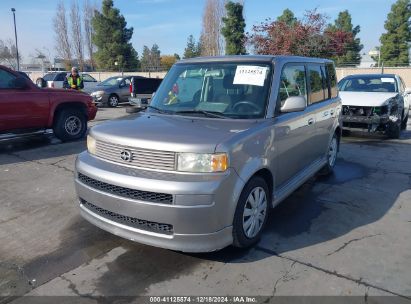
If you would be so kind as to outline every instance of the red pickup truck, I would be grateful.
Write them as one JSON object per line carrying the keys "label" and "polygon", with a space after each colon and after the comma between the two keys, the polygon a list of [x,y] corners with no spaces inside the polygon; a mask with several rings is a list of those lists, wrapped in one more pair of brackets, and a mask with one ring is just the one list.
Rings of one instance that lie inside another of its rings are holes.
{"label": "red pickup truck", "polygon": [[0,140],[28,134],[32,134],[43,132],[48,129],[53,129],[55,136],[64,141],[76,140],[83,137],[87,130],[87,122],[94,119],[96,115],[97,109],[90,95],[78,91],[61,89],[41,88],[37,87],[33,82],[14,71],[4,66],[0,66]]}

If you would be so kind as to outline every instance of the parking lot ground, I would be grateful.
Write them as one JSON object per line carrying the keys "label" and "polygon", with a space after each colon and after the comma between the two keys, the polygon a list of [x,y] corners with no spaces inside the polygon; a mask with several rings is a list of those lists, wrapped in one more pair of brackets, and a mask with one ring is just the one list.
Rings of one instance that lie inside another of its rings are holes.
{"label": "parking lot ground", "polygon": [[[73,182],[73,166],[76,155],[85,149],[85,140],[63,144],[52,136],[4,142],[0,142],[0,303],[13,301],[19,303],[31,298],[16,298],[12,296],[64,296],[81,295],[87,297],[92,304],[98,301],[93,296],[126,296],[135,297],[143,295],[310,295],[314,296],[355,295],[365,299],[369,296],[401,296],[405,301],[411,294],[411,131],[405,131],[400,140],[388,140],[381,136],[366,136],[360,133],[343,139],[335,172],[331,177],[314,177],[273,211],[260,243],[250,250],[239,250],[230,247],[215,253],[189,254],[150,247],[119,238],[93,226],[79,216]],[[126,114],[124,108],[100,110],[94,124]]]}

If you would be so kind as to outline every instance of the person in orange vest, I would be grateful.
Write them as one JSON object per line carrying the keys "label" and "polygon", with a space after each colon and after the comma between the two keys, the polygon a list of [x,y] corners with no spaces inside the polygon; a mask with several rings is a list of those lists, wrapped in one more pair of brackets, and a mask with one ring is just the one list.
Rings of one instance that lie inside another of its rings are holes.
{"label": "person in orange vest", "polygon": [[78,69],[77,67],[72,67],[70,75],[66,76],[66,77],[63,83],[63,88],[70,89],[78,90],[81,91],[84,87],[83,79],[82,78],[79,74]]}

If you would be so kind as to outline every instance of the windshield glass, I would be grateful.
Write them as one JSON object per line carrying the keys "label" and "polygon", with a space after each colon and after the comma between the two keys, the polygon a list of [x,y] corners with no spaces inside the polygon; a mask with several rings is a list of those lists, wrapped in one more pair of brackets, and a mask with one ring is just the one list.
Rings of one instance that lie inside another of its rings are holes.
{"label": "windshield glass", "polygon": [[100,83],[99,86],[111,86],[118,85],[118,84],[122,79],[123,78],[115,77],[111,77],[107,79]]}
{"label": "windshield glass", "polygon": [[158,89],[151,103],[150,112],[160,111],[163,113],[193,116],[204,116],[216,118],[234,118],[243,119],[262,118],[265,114],[270,84],[271,72],[272,68],[269,64],[257,62],[251,63],[211,63],[181,64],[175,65],[169,72]]}
{"label": "windshield glass", "polygon": [[44,74],[43,79],[46,81],[53,81],[57,74],[58,73],[49,73],[45,75]]}
{"label": "windshield glass", "polygon": [[340,91],[357,92],[398,92],[397,86],[395,78],[388,76],[380,75],[382,76],[377,76],[372,76],[350,77],[341,80],[338,86]]}

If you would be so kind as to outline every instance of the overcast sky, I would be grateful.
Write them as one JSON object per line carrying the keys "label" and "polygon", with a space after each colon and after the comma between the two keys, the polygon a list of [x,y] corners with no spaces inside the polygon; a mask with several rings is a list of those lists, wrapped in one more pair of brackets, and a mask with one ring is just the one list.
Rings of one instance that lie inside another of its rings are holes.
{"label": "overcast sky", "polygon": [[[150,46],[156,42],[159,46],[162,54],[182,54],[186,45],[187,37],[191,34],[198,38],[201,31],[201,21],[204,4],[204,0],[114,0],[115,5],[125,17],[128,25],[134,28],[132,44],[140,55],[144,45]],[[291,9],[297,17],[302,17],[305,11],[316,8],[321,12],[329,16],[329,21],[333,22],[340,11],[348,9],[352,15],[354,25],[361,25],[360,37],[364,46],[363,52],[367,52],[374,47],[379,45],[379,37],[384,31],[384,22],[391,7],[395,0],[255,0],[245,0],[245,17],[248,31],[254,25],[268,18],[276,18],[286,8]],[[16,10],[19,49],[23,56],[23,61],[28,62],[35,49],[42,49],[48,55],[52,57],[56,56],[52,21],[58,1],[52,0],[0,0],[0,7],[1,32],[0,39],[14,38],[14,32],[12,14],[10,10],[13,6]],[[73,0],[64,0],[67,6]],[[101,1],[95,0],[97,4],[101,6]],[[82,6],[83,0],[77,0]]]}

